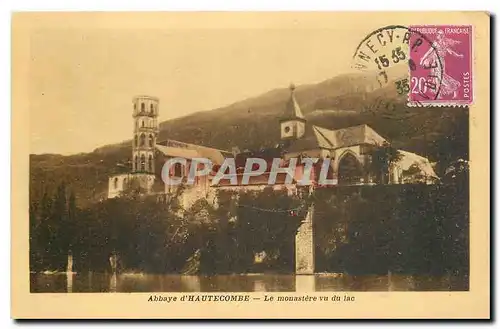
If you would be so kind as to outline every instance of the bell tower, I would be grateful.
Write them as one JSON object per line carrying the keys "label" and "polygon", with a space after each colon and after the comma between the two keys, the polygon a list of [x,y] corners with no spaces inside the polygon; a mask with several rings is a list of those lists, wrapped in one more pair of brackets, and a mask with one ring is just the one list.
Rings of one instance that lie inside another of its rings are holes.
{"label": "bell tower", "polygon": [[285,140],[298,139],[303,137],[305,133],[305,128],[306,120],[295,98],[295,85],[291,84],[289,88],[290,90],[290,97],[286,105],[283,115],[280,119],[281,140]]}
{"label": "bell tower", "polygon": [[137,96],[133,98],[133,117],[134,121],[132,155],[132,173],[140,173],[155,174],[155,147],[159,129],[157,120],[159,111],[159,102],[158,98],[149,96]]}
{"label": "bell tower", "polygon": [[118,197],[123,193],[133,188],[140,188],[145,193],[151,192],[155,179],[155,150],[157,137],[159,132],[157,119],[159,111],[159,102],[158,98],[147,96],[137,96],[133,98],[133,116],[134,122],[132,146],[132,169],[131,173],[113,175],[109,177],[108,190],[108,198],[113,198]]}

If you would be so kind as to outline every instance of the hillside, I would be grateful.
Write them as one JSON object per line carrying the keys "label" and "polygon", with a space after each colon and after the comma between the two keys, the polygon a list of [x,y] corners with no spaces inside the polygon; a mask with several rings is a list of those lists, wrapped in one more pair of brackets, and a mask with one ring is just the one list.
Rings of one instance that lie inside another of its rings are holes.
{"label": "hillside", "polygon": [[[297,86],[296,97],[309,122],[329,128],[341,128],[353,125],[368,124],[397,147],[427,156],[433,161],[443,164],[456,157],[468,158],[468,110],[461,108],[407,108],[405,97],[398,96],[393,82],[382,88],[376,88],[369,78],[360,74],[349,74],[335,77],[317,84]],[[289,96],[289,90],[285,88],[271,90],[264,94],[223,107],[194,114],[160,123],[160,141],[167,138],[230,150],[234,145],[242,149],[255,149],[274,146],[279,140],[279,126],[278,119]],[[124,141],[116,144],[103,146],[91,152],[66,156],[50,154],[30,155],[30,197],[32,202],[39,200],[45,191],[51,192],[62,180],[76,193],[78,203],[82,206],[106,196],[108,176],[118,171],[127,170],[124,166],[131,154],[131,141]]]}

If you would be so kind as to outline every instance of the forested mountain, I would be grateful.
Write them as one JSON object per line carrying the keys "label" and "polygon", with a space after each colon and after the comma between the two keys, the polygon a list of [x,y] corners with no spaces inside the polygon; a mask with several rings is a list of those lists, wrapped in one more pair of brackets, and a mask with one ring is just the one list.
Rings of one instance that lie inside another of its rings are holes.
{"label": "forested mountain", "polygon": [[[396,147],[426,156],[433,162],[437,162],[438,175],[449,162],[458,158],[468,159],[468,109],[447,107],[415,108],[406,106],[406,96],[397,95],[395,84],[391,82],[382,87],[373,84],[372,80],[361,74],[350,74],[338,76],[320,83],[300,86],[296,87],[296,97],[308,122],[328,128],[340,128],[361,124],[367,124],[388,140]],[[196,113],[160,123],[160,139],[172,139],[230,150],[236,145],[240,150],[273,147],[279,140],[279,118],[289,97],[289,90],[285,88],[271,90],[264,94],[223,107]],[[118,171],[126,171],[131,153],[131,140],[101,147],[92,152],[65,156],[53,154],[30,155],[30,197],[32,203],[40,200],[44,192],[52,193],[62,180],[75,193],[78,206],[84,206],[106,196],[109,175]]]}

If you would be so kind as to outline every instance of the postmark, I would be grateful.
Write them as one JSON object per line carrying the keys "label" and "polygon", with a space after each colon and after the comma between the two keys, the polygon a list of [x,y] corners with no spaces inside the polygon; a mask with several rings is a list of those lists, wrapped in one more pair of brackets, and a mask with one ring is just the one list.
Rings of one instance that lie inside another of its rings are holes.
{"label": "postmark", "polygon": [[[433,41],[423,33],[415,29],[400,25],[390,25],[376,30],[368,34],[359,44],[354,53],[352,60],[352,67],[365,73],[369,76],[374,76],[380,88],[390,85],[394,86],[398,95],[406,96],[409,101],[412,89],[411,72],[418,71],[423,90],[429,91],[424,99],[437,100],[440,93],[442,76],[442,65],[440,56],[436,55],[431,66],[426,62],[415,61],[413,53],[421,53],[430,49],[437,54]],[[414,104],[421,105],[419,99]]]}
{"label": "postmark", "polygon": [[416,25],[410,27],[410,39],[410,45],[421,34],[433,43],[429,45],[424,45],[410,52],[410,61],[416,64],[414,70],[410,70],[410,82],[409,105],[470,105],[473,101],[472,64],[472,26],[466,25],[457,26],[445,25]]}

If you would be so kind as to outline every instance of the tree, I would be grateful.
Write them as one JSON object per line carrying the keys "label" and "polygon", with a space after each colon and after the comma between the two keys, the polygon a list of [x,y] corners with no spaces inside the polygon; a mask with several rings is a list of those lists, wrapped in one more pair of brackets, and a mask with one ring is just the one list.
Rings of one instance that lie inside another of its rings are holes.
{"label": "tree", "polygon": [[39,220],[37,215],[38,213],[38,203],[31,203],[29,210],[29,241],[30,267],[30,271],[36,271],[40,269],[41,262],[42,258],[41,251],[38,246],[39,242]]}
{"label": "tree", "polygon": [[426,175],[425,174],[422,170],[417,163],[413,163],[407,170],[403,170],[404,183],[426,183],[427,179]]}
{"label": "tree", "polygon": [[75,195],[73,191],[71,191],[70,196],[68,201],[67,224],[66,230],[68,235],[68,249],[72,249],[75,243],[76,235],[76,226],[77,214],[76,199]]}
{"label": "tree", "polygon": [[462,159],[466,161],[469,159],[469,108],[465,108],[461,109],[453,109],[453,115],[447,114],[434,124],[437,124],[442,132],[438,135],[428,145],[429,153],[437,162],[437,174],[441,176],[445,175],[445,171],[456,161]]}
{"label": "tree", "polygon": [[50,227],[51,236],[49,241],[50,245],[50,257],[53,266],[58,269],[62,269],[65,268],[66,255],[69,249],[69,239],[70,237],[67,231],[67,225],[68,213],[67,209],[66,186],[63,181],[58,187],[55,195],[51,217],[48,223]]}
{"label": "tree", "polygon": [[237,216],[234,228],[236,237],[238,256],[238,270],[243,273],[252,270],[255,254],[264,252],[268,255],[269,261],[267,266],[276,270],[289,272],[293,271],[294,259],[294,246],[295,236],[308,210],[308,202],[295,195],[291,196],[284,190],[273,190],[273,188],[267,188],[260,192],[246,191],[240,192],[238,205]]}
{"label": "tree", "polygon": [[456,184],[454,185],[460,184],[467,188],[469,180],[469,162],[463,159],[458,159],[458,160],[451,162],[448,167],[444,170],[443,182],[449,184]]}
{"label": "tree", "polygon": [[386,142],[381,146],[376,148],[369,154],[371,159],[369,164],[369,168],[370,172],[377,174],[378,182],[381,184],[388,184],[387,176],[388,177],[391,166],[397,162],[402,158],[402,154],[395,148],[391,145]]}
{"label": "tree", "polygon": [[36,252],[40,254],[40,269],[48,268],[49,262],[50,244],[51,238],[50,223],[52,215],[52,206],[53,200],[49,195],[47,191],[45,191],[41,200],[40,208],[39,221],[37,228],[31,234],[36,236],[36,242],[33,246]]}

